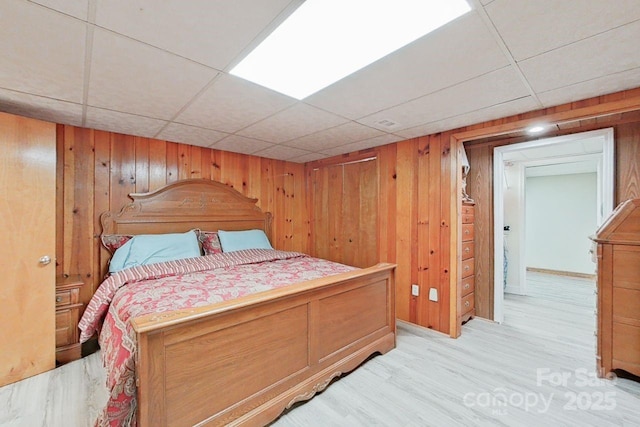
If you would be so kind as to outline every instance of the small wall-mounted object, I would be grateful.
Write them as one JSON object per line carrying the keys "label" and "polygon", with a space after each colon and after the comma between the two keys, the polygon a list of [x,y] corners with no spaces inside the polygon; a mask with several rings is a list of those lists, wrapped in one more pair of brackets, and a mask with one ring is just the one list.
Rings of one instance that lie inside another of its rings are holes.
{"label": "small wall-mounted object", "polygon": [[430,288],[429,293],[429,300],[432,301],[437,302],[438,300],[438,293],[436,288]]}
{"label": "small wall-mounted object", "polygon": [[411,289],[411,295],[414,296],[419,296],[419,285],[415,284],[412,284]]}

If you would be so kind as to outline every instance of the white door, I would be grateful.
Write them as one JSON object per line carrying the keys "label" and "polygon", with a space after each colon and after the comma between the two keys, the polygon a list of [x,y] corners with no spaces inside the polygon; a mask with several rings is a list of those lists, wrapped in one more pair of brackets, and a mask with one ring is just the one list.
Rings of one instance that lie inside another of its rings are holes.
{"label": "white door", "polygon": [[51,123],[0,113],[0,348],[0,386],[55,368],[55,262],[56,126]]}

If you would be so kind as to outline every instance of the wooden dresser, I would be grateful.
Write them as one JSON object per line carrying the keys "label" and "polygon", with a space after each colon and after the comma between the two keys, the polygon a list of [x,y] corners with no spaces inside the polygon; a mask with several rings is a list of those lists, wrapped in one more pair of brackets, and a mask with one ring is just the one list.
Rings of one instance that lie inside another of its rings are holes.
{"label": "wooden dresser", "polygon": [[83,304],[79,302],[80,289],[84,283],[79,275],[74,275],[67,277],[58,277],[56,281],[56,294],[55,298],[56,310],[55,324],[56,328],[56,363],[63,364],[81,358],[81,345],[79,342],[79,334],[78,325],[81,309]]}
{"label": "wooden dresser", "polygon": [[461,300],[460,306],[461,318],[463,324],[475,316],[475,296],[474,292],[475,286],[474,263],[474,211],[475,207],[473,202],[463,202],[462,207],[462,227],[461,274],[460,296]]}
{"label": "wooden dresser", "polygon": [[597,363],[600,376],[604,376],[615,369],[621,369],[640,377],[640,199],[632,199],[620,204],[592,238],[597,243],[598,279],[597,289],[598,295]]}

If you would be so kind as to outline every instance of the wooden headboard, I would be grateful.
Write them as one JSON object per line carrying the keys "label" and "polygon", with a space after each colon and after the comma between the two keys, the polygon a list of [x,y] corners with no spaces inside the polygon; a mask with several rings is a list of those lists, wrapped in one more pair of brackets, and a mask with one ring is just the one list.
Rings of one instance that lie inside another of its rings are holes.
{"label": "wooden headboard", "polygon": [[256,205],[257,199],[248,198],[232,188],[222,183],[205,179],[189,179],[176,182],[149,193],[133,193],[129,195],[134,201],[126,205],[118,212],[104,212],[100,217],[103,234],[157,234],[177,232],[184,232],[196,228],[207,231],[227,230],[232,231],[254,229],[263,229],[272,242],[271,228],[272,220],[272,213],[261,211]]}

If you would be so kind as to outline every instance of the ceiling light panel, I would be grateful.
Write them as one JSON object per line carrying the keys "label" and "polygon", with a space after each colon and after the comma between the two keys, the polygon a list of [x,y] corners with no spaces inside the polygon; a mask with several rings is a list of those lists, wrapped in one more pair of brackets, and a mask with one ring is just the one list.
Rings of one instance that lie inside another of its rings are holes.
{"label": "ceiling light panel", "polygon": [[468,3],[464,0],[307,0],[280,26],[229,73],[301,100],[455,19],[470,10]]}

